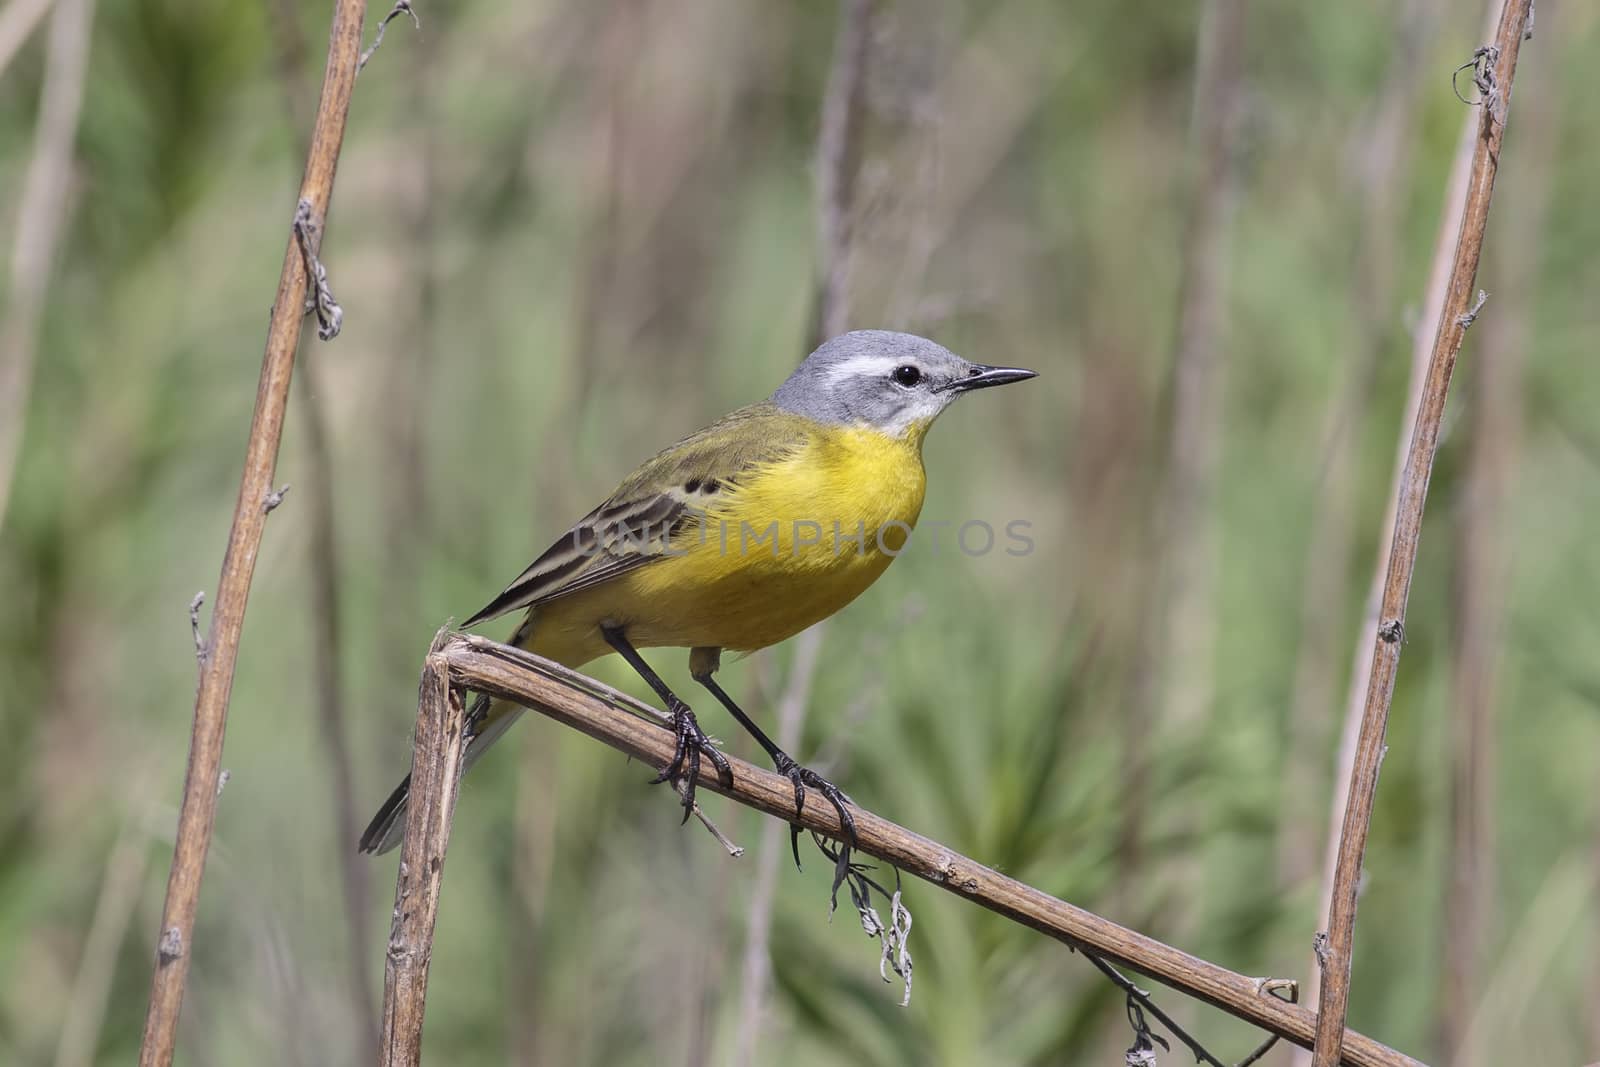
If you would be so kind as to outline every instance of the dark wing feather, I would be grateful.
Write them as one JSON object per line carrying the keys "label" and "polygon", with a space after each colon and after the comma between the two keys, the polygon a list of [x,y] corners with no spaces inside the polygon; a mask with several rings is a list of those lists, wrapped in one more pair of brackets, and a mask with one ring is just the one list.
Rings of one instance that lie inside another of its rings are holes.
{"label": "dark wing feather", "polygon": [[722,494],[737,492],[742,478],[755,468],[771,463],[803,446],[808,436],[808,421],[763,402],[737,411],[659,453],[628,477],[609,498],[570,529],[526,569],[502,593],[462,625],[468,627],[510,611],[548,601],[603,583],[660,558],[673,537],[693,528],[701,513]]}

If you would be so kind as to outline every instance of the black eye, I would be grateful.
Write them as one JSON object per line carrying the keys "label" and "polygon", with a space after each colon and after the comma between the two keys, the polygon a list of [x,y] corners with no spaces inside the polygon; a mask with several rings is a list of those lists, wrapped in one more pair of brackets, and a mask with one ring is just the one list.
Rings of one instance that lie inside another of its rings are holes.
{"label": "black eye", "polygon": [[903,365],[896,368],[893,372],[892,377],[897,384],[908,388],[916,386],[922,380],[922,373],[917,367],[910,365]]}

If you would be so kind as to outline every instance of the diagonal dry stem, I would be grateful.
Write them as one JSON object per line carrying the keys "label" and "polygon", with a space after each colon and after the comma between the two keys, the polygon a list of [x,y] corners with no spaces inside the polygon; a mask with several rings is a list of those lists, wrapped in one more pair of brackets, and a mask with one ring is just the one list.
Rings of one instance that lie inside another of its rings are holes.
{"label": "diagonal dry stem", "polygon": [[[1269,994],[1261,981],[1202,960],[1053,897],[859,807],[854,811],[859,851],[972,902],[1114,964],[1126,966],[1296,1044],[1310,1046],[1315,1025],[1313,1012]],[[455,635],[438,646],[432,657],[447,663],[451,685],[522,704],[653,766],[664,766],[672,757],[673,735],[663,725],[663,713],[583,675],[519,649],[474,636]],[[842,837],[837,815],[830,805],[808,805],[799,817],[794,814],[792,785],[787,778],[732,757],[733,786],[724,787],[708,764],[698,787],[724,795],[739,803],[835,840]],[[1346,1033],[1342,1062],[1360,1067],[1419,1067],[1418,1061],[1362,1035]]]}

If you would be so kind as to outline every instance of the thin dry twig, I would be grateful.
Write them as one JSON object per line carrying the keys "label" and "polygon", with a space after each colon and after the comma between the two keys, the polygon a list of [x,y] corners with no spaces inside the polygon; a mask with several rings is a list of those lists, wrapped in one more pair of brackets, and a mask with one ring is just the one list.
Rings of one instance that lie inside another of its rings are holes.
{"label": "thin dry twig", "polygon": [[205,600],[205,594],[203,590],[196,593],[189,604],[188,611],[192,637],[194,644],[196,658],[199,665],[203,670],[207,657],[207,649],[206,640],[201,631],[199,615]]}
{"label": "thin dry twig", "polygon": [[[745,849],[730,839],[704,812],[697,801],[691,804],[691,813],[711,835],[727,852],[732,859],[744,856]],[[685,780],[681,780],[674,785],[681,797],[688,798],[689,783]]]}
{"label": "thin dry twig", "polygon": [[[1187,954],[1016,881],[942,845],[858,807],[854,809],[859,851],[1017,922],[1115,964],[1126,966],[1297,1044],[1310,1045],[1316,1020],[1310,1010],[1262,994],[1262,980],[1239,974]],[[663,766],[672,759],[673,736],[665,726],[665,714],[586,676],[522,650],[472,635],[451,635],[430,657],[447,663],[451,685],[524,705],[652,766]],[[698,786],[837,842],[843,833],[831,805],[808,805],[798,817],[793,810],[793,785],[784,777],[730,756],[734,785],[724,788],[711,767],[703,773]],[[1348,1033],[1344,1045],[1344,1062],[1361,1067],[1420,1067],[1417,1061],[1360,1034]]]}
{"label": "thin dry twig", "polygon": [[[1133,1067],[1155,1067],[1155,1046],[1159,1045],[1165,1051],[1170,1051],[1170,1044],[1152,1030],[1144,1016],[1147,1011],[1185,1045],[1197,1062],[1216,1067],[1228,1067],[1183,1028],[1154,1002],[1150,992],[1141,988],[1116,969],[1094,954],[1084,950],[1083,955],[1115,985],[1124,992],[1129,1023],[1134,1033],[1134,1042],[1125,1053],[1125,1063]],[[1263,978],[1255,980],[1258,994],[1279,996],[1286,991],[1289,996],[1280,998],[1292,1004],[1298,1004],[1298,983],[1290,979]],[[1234,1067],[1247,1067],[1258,1062],[1281,1040],[1275,1034],[1268,1037]]]}
{"label": "thin dry twig", "polygon": [[318,338],[328,342],[338,335],[342,327],[343,311],[331,293],[326,269],[318,257],[322,234],[320,225],[314,220],[311,201],[303,197],[299,202],[294,222],[294,231],[298,242],[306,273],[314,282],[307,296],[305,306],[306,313],[315,313],[319,323]]}
{"label": "thin dry twig", "polygon": [[415,30],[420,32],[421,28],[420,20],[412,6],[408,0],[397,0],[393,7],[378,25],[373,43],[361,54],[358,63],[358,72],[364,68],[380,47],[388,24],[403,13],[410,16]]}
{"label": "thin dry twig", "polygon": [[[895,885],[893,892],[866,873],[873,867],[851,860],[852,846],[842,842],[831,842],[813,831],[813,838],[818,847],[835,865],[830,894],[829,918],[837,911],[837,894],[841,887],[847,888],[865,933],[880,943],[879,974],[885,983],[891,982],[887,971],[891,968],[903,983],[902,1007],[909,1006],[912,991],[913,961],[908,949],[908,941],[913,919],[903,900],[900,871],[894,867]],[[872,902],[874,891],[882,898],[890,909],[890,922],[886,925]]]}
{"label": "thin dry twig", "polygon": [[[64,0],[52,16],[47,48],[46,69],[32,151],[20,197],[9,271],[9,294],[0,323],[0,526],[3,522],[20,452],[44,306],[59,243],[68,212],[73,156],[88,69],[93,11],[93,0]],[[13,2],[0,17],[0,31],[19,4]],[[0,68],[8,57],[0,53]]]}
{"label": "thin dry twig", "polygon": [[447,632],[441,629],[426,660],[421,679],[411,773],[412,789],[396,884],[395,902],[386,956],[384,1001],[380,1055],[381,1067],[412,1067],[420,1063],[422,1030],[434,929],[437,917],[445,857],[461,775],[466,734],[466,707],[461,688],[451,685],[448,661],[440,654]]}
{"label": "thin dry twig", "polygon": [[1486,291],[1480,289],[1472,306],[1457,318],[1457,325],[1464,331],[1471,328],[1481,310],[1486,303],[1489,295]]}
{"label": "thin dry twig", "polygon": [[1494,46],[1498,50],[1485,95],[1489,104],[1483,109],[1444,309],[1439,321],[1422,398],[1403,473],[1380,614],[1379,636],[1371,645],[1371,669],[1346,803],[1327,929],[1327,953],[1322,972],[1313,1067],[1330,1067],[1339,1062],[1348,997],[1357,894],[1398,663],[1403,645],[1405,611],[1413,574],[1426,495],[1451,377],[1467,329],[1462,320],[1470,307],[1497,170],[1514,74],[1531,0],[1505,0]]}
{"label": "thin dry twig", "polygon": [[[141,1067],[166,1067],[172,1059],[191,952],[183,950],[192,940],[202,878],[216,810],[221,755],[241,629],[266,517],[262,504],[272,493],[272,482],[311,274],[307,270],[300,226],[295,227],[288,240],[272,313],[240,487],[212,615],[207,659],[200,676],[185,784],[140,1057]],[[327,210],[350,103],[365,11],[365,0],[337,0],[333,17],[325,77],[295,219],[320,222]]]}

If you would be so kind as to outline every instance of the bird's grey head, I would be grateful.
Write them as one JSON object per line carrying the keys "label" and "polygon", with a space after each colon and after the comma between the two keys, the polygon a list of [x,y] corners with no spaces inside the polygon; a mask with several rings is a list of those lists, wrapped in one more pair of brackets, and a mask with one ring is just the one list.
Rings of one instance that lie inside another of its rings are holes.
{"label": "bird's grey head", "polygon": [[883,330],[858,330],[835,337],[812,352],[770,398],[782,409],[827,423],[866,425],[896,437],[922,430],[957,397],[971,390],[1033,378],[1033,371],[976,364],[959,357],[937,343],[915,335]]}

